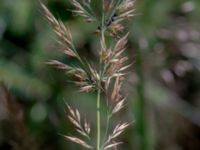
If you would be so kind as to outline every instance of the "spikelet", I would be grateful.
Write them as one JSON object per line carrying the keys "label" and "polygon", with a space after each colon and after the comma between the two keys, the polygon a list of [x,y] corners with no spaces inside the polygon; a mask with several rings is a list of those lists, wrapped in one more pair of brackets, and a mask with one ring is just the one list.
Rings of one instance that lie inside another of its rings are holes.
{"label": "spikelet", "polygon": [[120,111],[124,106],[125,98],[123,99],[117,103],[114,107],[112,111],[112,114],[114,114]]}
{"label": "spikelet", "polygon": [[88,144],[84,141],[79,138],[70,136],[64,136],[65,138],[69,140],[82,146],[88,149],[93,149],[93,147],[92,146]]}
{"label": "spikelet", "polygon": [[111,142],[113,143],[109,144],[102,149],[105,150],[115,147],[114,148],[123,143],[124,142],[117,142],[113,141]]}
{"label": "spikelet", "polygon": [[[86,10],[88,9],[85,9],[83,4],[82,4],[76,0],[72,0],[71,4],[72,2],[73,6],[74,4],[75,10],[73,10],[74,13],[82,17],[83,17],[86,22],[91,22],[95,21],[95,17],[93,13],[92,15],[89,11]],[[89,4],[91,2],[89,1],[87,2],[85,2]]]}
{"label": "spikelet", "polygon": [[46,64],[51,65],[59,69],[66,70],[68,70],[73,69],[71,67],[59,61],[55,60],[51,60],[51,61],[46,62]]}
{"label": "spikelet", "polygon": [[120,38],[118,34],[122,32],[124,30],[124,26],[122,24],[123,21],[132,17],[135,16],[135,10],[134,5],[135,1],[133,0],[125,0],[121,1],[121,3],[117,3],[116,5],[112,5],[113,8],[115,13],[113,13],[111,17],[107,20],[106,25],[110,32],[110,35],[118,39]]}

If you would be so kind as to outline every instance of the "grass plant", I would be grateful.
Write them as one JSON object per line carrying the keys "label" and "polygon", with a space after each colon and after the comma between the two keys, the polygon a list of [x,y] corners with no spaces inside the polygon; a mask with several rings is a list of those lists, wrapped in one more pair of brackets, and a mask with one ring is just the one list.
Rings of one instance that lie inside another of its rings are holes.
{"label": "grass plant", "polygon": [[[75,109],[68,105],[67,105],[69,112],[68,118],[75,128],[77,132],[86,138],[81,138],[73,136],[63,136],[67,139],[82,146],[87,149],[106,150],[115,148],[123,142],[115,140],[131,123],[127,122],[121,123],[121,121],[113,128],[112,132],[108,132],[110,118],[124,107],[126,97],[121,94],[121,90],[125,77],[127,69],[132,65],[128,63],[128,57],[124,53],[128,39],[128,33],[123,34],[125,29],[123,21],[133,17],[135,12],[133,0],[104,0],[100,1],[102,5],[101,10],[101,14],[96,13],[91,6],[92,0],[85,0],[81,1],[75,0],[71,0],[72,5],[75,7],[73,13],[82,17],[86,22],[99,24],[95,32],[99,38],[99,45],[100,47],[98,51],[98,66],[94,65],[81,56],[79,54],[75,47],[70,29],[65,26],[63,22],[57,20],[48,9],[45,5],[41,3],[45,15],[48,21],[58,38],[58,41],[61,45],[64,54],[70,57],[74,57],[79,63],[78,67],[71,66],[63,63],[57,60],[52,60],[47,63],[65,71],[69,75],[74,76],[74,82],[79,88],[81,92],[97,92],[96,119],[96,141],[91,136],[91,124],[87,121],[82,119],[79,110]],[[104,136],[106,138],[102,140],[101,121],[101,115],[100,111],[101,109],[100,102],[104,96],[107,100],[107,108],[108,112],[107,121],[107,129]],[[107,43],[107,38],[110,35],[113,39],[113,45]]]}

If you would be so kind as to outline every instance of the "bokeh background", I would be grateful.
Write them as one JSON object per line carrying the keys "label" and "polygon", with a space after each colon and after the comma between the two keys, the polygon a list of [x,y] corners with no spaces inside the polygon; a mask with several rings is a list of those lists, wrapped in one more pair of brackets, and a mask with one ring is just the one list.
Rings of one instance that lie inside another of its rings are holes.
{"label": "bokeh background", "polygon": [[[200,0],[138,0],[135,6],[137,15],[127,25],[127,29],[130,33],[127,53],[130,61],[134,63],[127,76],[127,79],[122,92],[129,95],[126,109],[113,120],[130,120],[134,121],[133,125],[121,136],[121,140],[125,143],[118,149],[125,150],[200,150]],[[62,54],[56,41],[56,37],[49,26],[42,12],[38,0],[0,0],[0,117],[0,150],[65,150],[82,149],[78,146],[65,140],[60,134],[75,134],[74,130],[67,118],[66,107],[66,102],[78,108],[83,116],[86,116],[94,125],[95,115],[95,94],[88,94],[80,93],[72,83],[68,82],[71,79],[61,71],[50,67],[44,63],[50,59],[56,59],[71,64],[76,64],[75,59],[67,58]],[[55,16],[60,19],[69,26],[72,31],[75,43],[80,53],[92,61],[96,61],[96,56],[98,37],[93,33],[98,26],[85,23],[81,18],[75,16],[69,11],[72,7],[68,0],[47,0],[43,1]],[[93,0],[94,7],[99,5],[100,0]],[[95,126],[92,127],[93,131],[95,131]]]}

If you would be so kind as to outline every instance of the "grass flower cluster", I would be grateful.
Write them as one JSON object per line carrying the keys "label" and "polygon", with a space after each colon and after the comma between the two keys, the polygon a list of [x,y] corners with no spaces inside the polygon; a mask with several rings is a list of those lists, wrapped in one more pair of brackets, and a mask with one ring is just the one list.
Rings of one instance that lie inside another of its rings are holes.
{"label": "grass flower cluster", "polygon": [[[107,100],[108,117],[107,122],[109,127],[109,121],[112,116],[120,111],[124,106],[126,98],[121,94],[121,90],[125,74],[126,76],[126,70],[132,65],[127,62],[128,58],[124,53],[128,39],[128,33],[121,36],[124,30],[123,21],[134,16],[134,0],[101,0],[102,6],[101,15],[98,15],[91,7],[92,0],[87,0],[81,1],[75,0],[71,0],[72,5],[76,8],[72,11],[77,15],[83,17],[84,20],[89,23],[96,23],[98,24],[96,32],[99,37],[99,43],[100,47],[98,51],[99,60],[98,67],[96,67],[88,62],[85,58],[81,57],[74,46],[72,36],[69,29],[61,22],[56,19],[43,3],[41,4],[45,15],[54,32],[58,36],[58,40],[62,47],[63,53],[69,57],[75,57],[79,62],[79,66],[76,67],[68,65],[56,60],[49,61],[48,64],[52,65],[60,69],[65,70],[66,73],[74,76],[74,82],[79,88],[81,92],[97,92],[96,121],[96,140],[92,140],[90,135],[92,131],[89,122],[81,119],[80,112],[68,105],[69,114],[68,117],[71,122],[74,126],[76,130],[84,139],[77,137],[69,136],[65,136],[65,138],[82,146],[87,149],[105,150],[118,147],[117,146],[123,142],[116,141],[116,138],[131,124],[127,122],[117,124],[113,129],[111,133],[105,132],[105,139],[101,138],[101,125],[100,102],[104,94]],[[112,46],[107,44],[106,40],[106,36],[110,36],[113,37],[114,45]]]}

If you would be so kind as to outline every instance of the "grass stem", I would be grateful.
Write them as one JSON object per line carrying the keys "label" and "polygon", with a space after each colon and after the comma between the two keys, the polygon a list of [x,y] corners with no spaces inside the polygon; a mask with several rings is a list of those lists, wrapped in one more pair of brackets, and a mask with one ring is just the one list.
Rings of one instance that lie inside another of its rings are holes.
{"label": "grass stem", "polygon": [[101,91],[99,88],[97,95],[97,150],[100,150],[100,139],[101,135],[100,124],[100,99]]}

